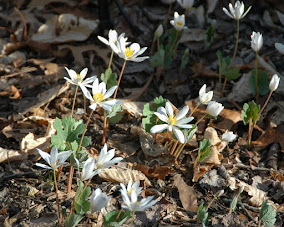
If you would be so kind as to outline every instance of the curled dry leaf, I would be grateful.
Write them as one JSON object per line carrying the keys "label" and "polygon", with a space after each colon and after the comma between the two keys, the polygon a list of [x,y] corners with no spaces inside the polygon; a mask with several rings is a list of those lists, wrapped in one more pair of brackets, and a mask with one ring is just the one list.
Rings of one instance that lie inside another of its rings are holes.
{"label": "curled dry leaf", "polygon": [[136,102],[128,100],[123,100],[122,105],[123,110],[130,114],[131,115],[137,118],[139,118],[143,117],[143,112],[144,104],[145,106],[146,102]]}
{"label": "curled dry leaf", "polygon": [[176,174],[173,178],[174,180],[174,184],[178,189],[179,193],[179,197],[183,206],[183,207],[186,211],[197,212],[198,208],[197,200],[197,196],[196,195],[193,187],[186,184],[180,174]]}
{"label": "curled dry leaf", "polygon": [[74,41],[83,41],[87,39],[90,35],[98,26],[98,20],[89,20],[70,14],[62,14],[58,16],[57,15],[48,20],[46,23],[39,27],[38,31],[31,38],[33,41],[45,43],[60,43]]}
{"label": "curled dry leaf", "polygon": [[21,98],[21,90],[20,90],[16,87],[14,85],[10,85],[12,86],[5,89],[5,90],[0,92],[0,96],[8,96],[12,99],[16,100]]}
{"label": "curled dry leaf", "polygon": [[134,168],[142,172],[143,173],[148,177],[155,178],[159,179],[164,180],[167,175],[172,172],[172,168],[167,166],[158,166],[158,165],[154,167],[150,167],[148,166],[135,163],[134,164]]}
{"label": "curled dry leaf", "polygon": [[5,148],[0,147],[0,163],[7,162],[9,157],[9,161],[11,162],[16,161],[20,161],[27,160],[28,158],[28,154],[24,152],[16,150],[5,149]]}
{"label": "curled dry leaf", "polygon": [[239,187],[244,186],[244,191],[245,191],[252,197],[249,199],[249,203],[254,206],[259,207],[261,206],[264,201],[268,199],[267,194],[267,193],[259,189],[244,182],[234,177],[229,177],[227,180],[228,186],[229,186],[231,190],[235,190],[241,188]]}
{"label": "curled dry leaf", "polygon": [[131,179],[133,183],[134,182],[138,180],[140,180],[144,181],[146,186],[151,186],[151,183],[147,177],[141,172],[137,170],[125,169],[106,169],[101,173],[99,175],[100,177],[105,180],[112,182],[117,182],[125,184],[129,184],[128,183]]}

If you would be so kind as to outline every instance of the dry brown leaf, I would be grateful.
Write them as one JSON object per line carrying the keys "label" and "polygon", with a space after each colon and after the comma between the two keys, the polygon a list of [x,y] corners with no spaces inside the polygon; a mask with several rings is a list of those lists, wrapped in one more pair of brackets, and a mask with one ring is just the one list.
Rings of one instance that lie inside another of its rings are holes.
{"label": "dry brown leaf", "polygon": [[60,43],[74,41],[83,41],[87,39],[90,35],[98,26],[98,20],[89,20],[70,14],[62,14],[58,16],[57,15],[48,20],[46,23],[39,27],[38,31],[30,38],[34,41],[45,43]]}
{"label": "dry brown leaf", "polygon": [[267,193],[259,189],[244,182],[234,177],[229,177],[227,180],[228,186],[229,186],[231,190],[235,190],[240,188],[240,187],[244,186],[244,191],[245,191],[252,197],[249,199],[249,203],[254,206],[259,207],[261,206],[264,201],[268,199],[267,194]]}
{"label": "dry brown leaf", "polygon": [[174,180],[174,184],[178,189],[179,193],[179,197],[183,206],[183,207],[186,211],[197,212],[198,208],[197,200],[197,196],[196,195],[193,187],[186,184],[180,174],[176,174],[173,178]]}
{"label": "dry brown leaf", "polygon": [[206,31],[204,29],[196,28],[191,28],[193,29],[188,29],[184,30],[181,38],[179,42],[179,43],[194,42],[199,42],[204,41],[205,37],[205,35]]}
{"label": "dry brown leaf", "polygon": [[232,126],[239,122],[239,121],[243,121],[242,120],[241,112],[236,110],[225,109],[224,108],[220,114],[221,117],[224,118],[223,120],[215,125],[215,127],[219,129],[224,131],[229,130],[231,130]]}
{"label": "dry brown leaf", "polygon": [[12,99],[16,100],[21,98],[21,90],[17,88],[13,85],[10,85],[12,86],[5,89],[5,90],[0,92],[0,96],[8,96]]}
{"label": "dry brown leaf", "polygon": [[282,124],[276,127],[271,127],[267,128],[265,132],[255,141],[252,141],[252,144],[257,147],[260,148],[266,147],[268,145],[272,143],[279,143],[281,147],[281,151],[284,152],[284,125]]}
{"label": "dry brown leaf", "polygon": [[112,182],[117,182],[125,184],[129,184],[128,183],[131,179],[133,183],[138,180],[140,180],[145,181],[145,185],[147,186],[151,186],[151,183],[147,177],[141,172],[137,170],[125,169],[106,169],[101,173],[99,175],[100,177],[105,180]]}
{"label": "dry brown leaf", "polygon": [[123,110],[125,111],[136,118],[140,118],[143,116],[143,112],[144,104],[145,106],[146,102],[139,102],[127,100],[123,100],[122,105]]}
{"label": "dry brown leaf", "polygon": [[197,164],[194,170],[193,176],[193,180],[191,181],[196,182],[197,182],[199,178],[205,174],[207,172],[211,170],[211,168],[215,165],[213,164],[199,164],[201,163]]}
{"label": "dry brown leaf", "polygon": [[27,160],[28,158],[28,154],[24,152],[16,150],[5,149],[5,148],[0,147],[0,163],[5,162],[7,162],[9,156],[9,161],[11,162],[16,161],[20,161]]}
{"label": "dry brown leaf", "polygon": [[156,165],[155,167],[150,167],[148,166],[135,163],[134,164],[134,168],[142,172],[143,173],[148,177],[160,179],[164,180],[167,175],[172,172],[172,168],[167,166],[160,166]]}

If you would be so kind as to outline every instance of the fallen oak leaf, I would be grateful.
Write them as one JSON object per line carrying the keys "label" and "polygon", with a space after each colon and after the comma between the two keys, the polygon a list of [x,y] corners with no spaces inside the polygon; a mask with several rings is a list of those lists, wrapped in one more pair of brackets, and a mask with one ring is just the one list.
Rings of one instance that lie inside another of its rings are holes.
{"label": "fallen oak leaf", "polygon": [[164,180],[167,175],[172,172],[172,168],[167,166],[160,166],[156,165],[155,167],[150,167],[148,166],[135,163],[133,164],[134,168],[140,171],[146,175],[148,177],[155,178],[159,179]]}
{"label": "fallen oak leaf", "polygon": [[236,110],[225,109],[224,108],[220,114],[219,114],[223,119],[223,120],[219,122],[214,126],[222,131],[231,130],[232,126],[239,122],[239,121],[243,121],[242,120],[241,112]]}

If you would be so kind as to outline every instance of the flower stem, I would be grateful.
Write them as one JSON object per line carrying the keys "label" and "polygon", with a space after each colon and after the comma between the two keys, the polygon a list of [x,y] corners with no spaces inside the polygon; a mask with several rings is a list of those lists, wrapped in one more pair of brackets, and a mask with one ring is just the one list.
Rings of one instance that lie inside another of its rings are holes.
{"label": "flower stem", "polygon": [[159,54],[160,52],[160,42],[159,38],[161,37],[157,37],[157,48]]}
{"label": "flower stem", "polygon": [[102,145],[104,145],[106,141],[107,133],[108,126],[107,128],[108,123],[106,115],[106,113],[104,110],[104,117],[103,130]]}
{"label": "flower stem", "polygon": [[123,73],[126,63],[126,60],[125,60],[122,67],[118,81],[117,86],[117,87],[114,94],[113,99],[115,99],[117,94],[120,83]]}
{"label": "flower stem", "polygon": [[222,76],[220,70],[219,71],[219,88],[218,89],[221,97],[222,83]]}
{"label": "flower stem", "polygon": [[167,24],[168,19],[170,14],[172,10],[172,3],[169,4],[168,12],[165,19],[164,20],[164,24]]}
{"label": "flower stem", "polygon": [[135,211],[132,212],[132,216],[131,227],[132,227],[134,222],[135,216]]}
{"label": "flower stem", "polygon": [[60,208],[58,194],[58,188],[57,183],[55,170],[53,170],[54,180],[55,187],[56,191],[56,198],[58,213],[58,223],[60,227],[61,225],[61,221]]}
{"label": "flower stem", "polygon": [[[81,192],[76,201],[77,203],[79,201],[83,193],[89,184],[92,178],[90,178],[84,186],[84,187]],[[76,198],[75,196],[74,199]]]}
{"label": "flower stem", "polygon": [[109,70],[111,66],[114,53],[114,51],[112,51],[111,54],[108,67],[107,70],[107,72],[105,80],[105,84],[107,85],[107,82],[109,78]]}
{"label": "flower stem", "polygon": [[248,145],[250,149],[251,146],[251,140],[253,128],[252,127],[252,120],[250,117],[249,122],[249,126],[248,141]]}
{"label": "flower stem", "polygon": [[166,59],[170,56],[171,52],[173,49],[177,41],[178,36],[179,32],[180,31],[176,31],[175,39],[174,40],[167,54],[166,55],[165,59]]}
{"label": "flower stem", "polygon": [[221,97],[223,97],[223,95],[226,85],[228,79],[226,76],[224,82],[220,96]]}
{"label": "flower stem", "polygon": [[190,114],[189,117],[191,117],[196,110],[200,105],[202,103],[198,102],[196,105],[196,106]]}
{"label": "flower stem", "polygon": [[178,143],[178,140],[176,140],[176,141],[172,147],[170,153],[170,155],[173,155],[174,152]]}
{"label": "flower stem", "polygon": [[237,34],[235,47],[232,59],[230,65],[233,64],[237,51],[239,39],[239,20],[237,20]]}
{"label": "flower stem", "polygon": [[207,115],[207,113],[205,113],[194,125],[193,127],[196,127]]}
{"label": "flower stem", "polygon": [[258,79],[258,60],[257,55],[258,57],[258,52],[256,52],[256,57],[255,72],[255,82],[256,96],[256,104],[260,103],[259,102],[259,94]]}
{"label": "flower stem", "polygon": [[78,85],[77,84],[76,88],[73,100],[72,108],[71,112],[71,116],[73,116],[74,109],[75,103],[76,98],[78,89]]}

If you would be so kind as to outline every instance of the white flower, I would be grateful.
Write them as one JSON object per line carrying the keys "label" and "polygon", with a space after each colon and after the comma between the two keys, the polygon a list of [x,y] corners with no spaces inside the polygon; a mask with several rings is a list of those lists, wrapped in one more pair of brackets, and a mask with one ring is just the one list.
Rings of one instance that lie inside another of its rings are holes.
{"label": "white flower", "polygon": [[56,146],[53,146],[51,150],[50,154],[47,153],[39,149],[37,149],[37,150],[41,156],[48,164],[48,165],[37,163],[35,165],[40,167],[48,169],[57,170],[58,167],[65,164],[69,164],[66,162],[64,162],[68,159],[72,152],[71,150],[67,151],[63,151],[59,153],[58,154],[58,150]]}
{"label": "white flower", "polygon": [[83,92],[87,90],[86,87],[87,85],[87,87],[91,86],[89,84],[93,82],[96,78],[96,76],[91,76],[93,77],[87,78],[85,81],[84,79],[87,74],[88,69],[86,68],[85,68],[78,74],[73,70],[66,67],[65,68],[69,75],[71,79],[71,81],[69,78],[65,77],[63,78],[66,80],[70,83],[77,86],[80,86]]}
{"label": "white flower", "polygon": [[142,193],[143,187],[138,187],[140,186],[140,182],[139,180],[132,184],[132,180],[131,180],[128,182],[127,189],[124,184],[120,183],[121,189],[122,192],[123,190],[123,193],[128,195],[130,197],[132,191],[135,191],[136,195],[140,195],[141,191]]}
{"label": "white flower", "polygon": [[181,6],[182,7],[187,10],[191,9],[194,3],[194,0],[177,0],[177,1]]}
{"label": "white flower", "polygon": [[257,32],[258,33],[254,32],[253,32],[251,36],[251,45],[252,51],[253,49],[256,53],[257,52],[262,48],[263,44],[263,38],[261,33]]}
{"label": "white flower", "polygon": [[193,117],[184,118],[188,112],[190,107],[186,106],[175,116],[171,104],[168,102],[166,102],[165,107],[159,107],[156,112],[153,113],[162,121],[167,123],[165,124],[155,125],[150,129],[151,133],[158,133],[163,131],[167,129],[167,130],[171,132],[173,131],[176,137],[179,141],[179,142],[184,143],[185,141],[184,135],[180,129],[178,128],[192,128],[192,125],[188,124],[186,123],[188,123],[194,119]]}
{"label": "white flower", "polygon": [[106,193],[102,193],[102,192],[100,188],[97,188],[92,194],[89,199],[90,199],[90,207],[91,213],[93,213],[99,211],[106,206],[108,202],[111,197],[112,196],[106,196]]}
{"label": "white flower", "polygon": [[131,211],[134,212],[144,211],[145,209],[149,208],[155,204],[157,203],[157,201],[152,199],[154,198],[154,196],[150,196],[139,201],[138,200],[138,196],[136,192],[137,191],[132,190],[131,194],[130,192],[130,196],[127,194],[129,193],[122,189],[120,190],[122,198],[125,204],[126,205],[122,205],[122,207]]}
{"label": "white flower", "polygon": [[204,84],[199,91],[199,97],[200,103],[204,104],[208,104],[209,100],[210,102],[213,96],[213,91],[206,92],[206,84]]}
{"label": "white flower", "polygon": [[244,12],[244,3],[239,1],[239,0],[235,2],[235,6],[233,8],[233,6],[230,2],[229,4],[229,8],[230,12],[225,8],[223,8],[223,10],[227,15],[233,19],[239,20],[246,16],[249,11],[251,8],[251,6],[249,7],[245,13]]}
{"label": "white flower", "polygon": [[[97,37],[100,41],[109,46],[113,49],[117,48],[116,47],[116,46],[118,39],[122,38],[123,39],[126,41],[127,41],[127,39],[125,36],[124,38],[125,34],[126,33],[122,33],[118,38],[118,35],[116,31],[111,29],[110,29],[108,34],[109,40],[105,39],[104,37],[98,36]],[[129,42],[126,43],[129,44]]]}
{"label": "white flower", "polygon": [[184,14],[180,15],[176,12],[174,14],[174,20],[172,20],[170,21],[171,25],[175,26],[174,27],[177,31],[181,31],[183,29],[187,29],[187,27],[185,25],[185,18]]}
{"label": "white flower", "polygon": [[125,40],[124,38],[119,38],[115,46],[112,48],[115,53],[117,53],[120,58],[122,58],[127,61],[141,62],[149,58],[149,56],[139,57],[138,56],[142,54],[146,51],[147,47],[140,48],[140,45],[137,43],[132,43],[128,48],[127,45],[128,45]]}
{"label": "white flower", "polygon": [[281,43],[275,43],[275,47],[283,56],[284,54],[284,45]]}
{"label": "white flower", "polygon": [[83,90],[84,95],[90,100],[93,102],[89,107],[94,110],[96,109],[97,105],[98,105],[107,111],[111,111],[113,105],[116,105],[121,103],[121,101],[114,99],[105,101],[110,97],[111,97],[115,90],[116,90],[117,86],[115,86],[111,87],[107,92],[106,88],[106,84],[103,82],[102,81],[99,85],[99,81],[98,78],[96,78],[93,83],[92,88],[92,96],[90,93],[87,89],[85,90]]}
{"label": "white flower", "polygon": [[220,113],[224,108],[224,106],[222,104],[215,101],[211,101],[208,105],[206,110],[207,114],[208,114],[214,117],[218,116]]}
{"label": "white flower", "polygon": [[237,135],[236,135],[231,131],[226,130],[226,132],[222,135],[221,139],[222,137],[222,140],[227,142],[228,143],[234,141],[236,139]]}
{"label": "white flower", "polygon": [[100,153],[96,162],[96,168],[99,169],[105,169],[110,167],[115,164],[119,163],[119,162],[124,159],[120,157],[113,158],[115,154],[115,149],[110,149],[112,150],[107,151],[107,146],[108,145],[104,144],[103,148],[102,148]]}
{"label": "white flower", "polygon": [[155,33],[156,37],[158,38],[162,35],[164,30],[163,31],[163,26],[161,23],[156,30]]}
{"label": "white flower", "polygon": [[271,91],[275,91],[278,87],[280,81],[280,77],[276,74],[274,74],[270,82],[269,87]]}
{"label": "white flower", "polygon": [[[83,181],[87,180],[91,178],[97,174],[101,172],[101,171],[98,170],[94,171],[95,165],[94,158],[90,157],[84,162],[84,165],[82,171],[80,175],[80,180]],[[77,158],[75,158],[76,164],[77,162],[78,169],[79,171],[79,162]]]}
{"label": "white flower", "polygon": [[175,0],[160,0],[165,4],[169,4],[175,2]]}

